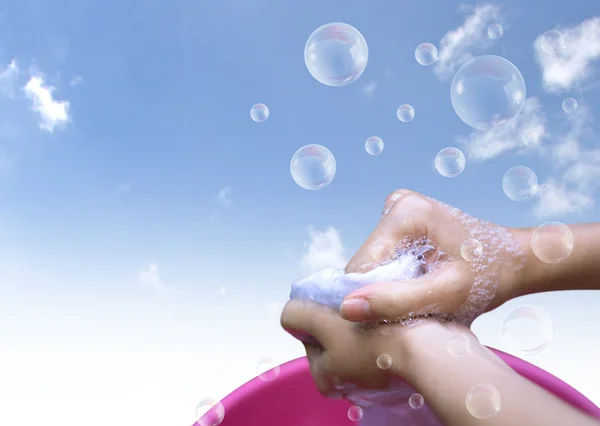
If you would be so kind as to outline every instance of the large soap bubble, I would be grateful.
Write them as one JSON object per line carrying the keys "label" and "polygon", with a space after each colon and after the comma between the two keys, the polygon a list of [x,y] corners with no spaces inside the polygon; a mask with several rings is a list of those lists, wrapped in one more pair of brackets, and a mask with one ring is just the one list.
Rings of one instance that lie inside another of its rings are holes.
{"label": "large soap bubble", "polygon": [[307,145],[301,148],[293,155],[290,166],[291,175],[295,182],[301,187],[308,190],[317,190],[329,185],[335,176],[336,170],[336,160],[332,153],[325,146],[314,144],[312,145]]}
{"label": "large soap bubble", "polygon": [[523,109],[526,98],[526,86],[520,71],[509,61],[499,56],[485,55],[473,59],[464,64],[456,73],[451,84],[451,103],[456,113],[463,122],[472,127],[479,130],[488,130],[505,122],[517,116]]}

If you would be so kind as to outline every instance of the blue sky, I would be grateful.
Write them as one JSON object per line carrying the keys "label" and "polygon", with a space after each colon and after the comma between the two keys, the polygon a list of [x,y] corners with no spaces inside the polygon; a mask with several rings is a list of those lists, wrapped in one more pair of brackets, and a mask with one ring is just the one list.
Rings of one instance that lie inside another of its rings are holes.
{"label": "blue sky", "polygon": [[[301,348],[277,328],[277,311],[286,298],[291,281],[317,267],[343,264],[376,225],[386,194],[398,188],[410,188],[451,204],[479,217],[509,226],[534,226],[549,219],[566,222],[598,221],[597,199],[600,165],[597,142],[600,69],[600,16],[595,0],[549,3],[540,1],[469,4],[433,1],[403,2],[228,0],[119,1],[57,0],[17,0],[0,4],[0,323],[0,372],[10,379],[0,385],[0,395],[10,401],[2,423],[31,426],[30,407],[36,406],[64,426],[77,424],[100,404],[104,409],[88,424],[191,424],[196,402],[207,396],[221,397],[252,376],[257,360],[268,355],[281,362],[302,354]],[[454,114],[448,94],[452,75],[470,56],[497,54],[513,62],[526,79],[528,103],[522,115],[508,125],[487,133],[475,133]],[[311,77],[302,59],[307,36],[322,24],[339,21],[349,23],[362,32],[369,46],[369,62],[363,75],[354,83],[340,88],[326,87]],[[293,182],[289,169],[290,158],[300,146],[316,143],[327,146],[337,159],[337,175],[330,185],[319,191],[305,191]],[[560,362],[587,334],[580,324],[579,339],[565,332],[564,342],[534,361],[590,393],[593,389],[591,376]],[[515,204],[502,193],[503,172],[519,164],[534,169],[542,185],[536,199]],[[532,296],[531,300],[549,310],[566,331],[574,327],[566,315],[599,296],[574,293],[568,297]],[[467,155],[466,171],[454,179],[443,178],[432,169],[436,152],[447,146],[459,146]],[[557,27],[568,41],[567,61],[561,62],[539,50],[539,35]],[[414,48],[425,41],[438,46],[441,59],[432,67],[422,67],[414,60]],[[533,124],[543,130],[540,145],[526,150],[519,142],[519,132]],[[500,313],[492,313],[477,328],[482,340],[500,346],[492,331]],[[365,152],[364,141],[375,134],[385,141],[384,153],[373,158]],[[271,115],[265,123],[254,123],[248,115],[251,105],[265,102]],[[396,108],[404,102],[415,106],[415,120],[403,124],[395,118]],[[569,95],[581,104],[577,113],[566,117],[560,103]],[[487,39],[487,27],[494,22],[505,26],[502,39]],[[598,343],[578,349],[598,357]],[[214,376],[214,370],[231,369],[226,378]]]}

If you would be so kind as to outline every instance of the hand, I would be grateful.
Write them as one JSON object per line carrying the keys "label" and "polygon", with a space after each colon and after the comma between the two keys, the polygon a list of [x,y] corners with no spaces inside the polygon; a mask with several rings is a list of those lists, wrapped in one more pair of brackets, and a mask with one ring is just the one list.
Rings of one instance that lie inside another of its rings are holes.
{"label": "hand", "polygon": [[349,321],[392,320],[427,313],[450,315],[462,324],[469,325],[479,315],[504,303],[516,294],[519,280],[519,271],[523,266],[524,250],[512,231],[494,224],[479,220],[445,204],[408,190],[398,190],[387,197],[382,218],[376,229],[350,261],[347,267],[347,272],[368,270],[381,261],[382,247],[391,247],[387,257],[391,257],[399,245],[401,249],[424,239],[438,251],[431,260],[432,264],[439,264],[422,277],[414,280],[376,283],[360,289],[347,296],[341,308],[341,316]]}

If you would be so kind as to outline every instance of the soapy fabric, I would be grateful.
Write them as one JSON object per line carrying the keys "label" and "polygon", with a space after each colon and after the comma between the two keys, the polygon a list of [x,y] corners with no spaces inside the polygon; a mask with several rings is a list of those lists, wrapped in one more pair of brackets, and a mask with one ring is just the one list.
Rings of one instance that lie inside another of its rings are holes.
{"label": "soapy fabric", "polygon": [[[423,254],[434,247],[426,246],[416,250],[401,252],[393,261],[377,267],[365,273],[351,273],[345,274],[343,270],[333,268],[322,270],[296,281],[292,285],[290,299],[309,300],[324,306],[338,310],[345,296],[362,287],[376,282],[387,281],[394,281],[417,278],[426,272],[427,269]],[[336,386],[337,390],[344,394],[347,400],[363,409],[363,416],[360,422],[360,426],[443,426],[426,403],[422,408],[412,409],[408,403],[410,396],[416,392],[405,382],[400,377],[391,382],[389,388],[384,390],[367,390],[358,388],[353,385]]]}

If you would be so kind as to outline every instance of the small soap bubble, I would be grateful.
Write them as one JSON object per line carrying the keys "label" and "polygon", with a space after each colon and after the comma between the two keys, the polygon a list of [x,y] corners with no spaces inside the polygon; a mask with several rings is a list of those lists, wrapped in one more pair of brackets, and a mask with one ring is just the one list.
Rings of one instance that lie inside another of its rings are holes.
{"label": "small soap bubble", "polygon": [[453,79],[451,86],[451,103],[457,115],[464,123],[478,130],[488,130],[512,119],[522,112],[526,98],[526,86],[520,71],[509,61],[499,56],[485,55],[472,59],[460,67]]}
{"label": "small soap bubble", "polygon": [[569,227],[560,222],[550,221],[543,224],[537,227],[532,236],[531,243],[532,250],[537,258],[543,262],[550,264],[558,263],[568,258],[572,253],[574,246],[574,237]]}
{"label": "small soap bubble", "polygon": [[481,242],[476,239],[472,238],[463,242],[461,246],[460,251],[462,257],[469,262],[473,262],[481,258],[483,254],[483,246]]}
{"label": "small soap bubble", "polygon": [[280,366],[270,358],[263,358],[258,362],[256,370],[258,376],[261,380],[266,381],[270,381],[275,379],[279,376],[280,370]]}
{"label": "small soap bubble", "polygon": [[382,139],[376,136],[372,136],[367,139],[365,143],[365,149],[369,155],[378,155],[383,152],[384,147],[384,143]]}
{"label": "small soap bubble", "polygon": [[372,258],[376,263],[380,263],[393,257],[395,250],[395,245],[393,241],[386,239],[378,239],[371,245],[370,249],[370,253]]}
{"label": "small soap bubble", "polygon": [[529,146],[535,146],[539,144],[540,138],[540,132],[536,130],[532,129],[528,129],[522,133],[522,141],[524,145]]}
{"label": "small soap bubble", "polygon": [[398,120],[405,123],[413,120],[415,116],[415,110],[411,105],[407,104],[402,104],[404,105],[399,106],[396,113]]}
{"label": "small soap bubble", "polygon": [[553,55],[560,55],[564,51],[565,47],[565,41],[564,37],[562,33],[556,30],[549,30],[544,33],[541,37],[539,42],[541,48],[545,53]]}
{"label": "small soap bubble", "polygon": [[380,354],[377,358],[376,363],[378,367],[379,368],[383,370],[389,369],[392,365],[392,359],[390,355],[388,354]]}
{"label": "small soap bubble", "polygon": [[314,144],[312,145],[307,145],[301,148],[293,155],[290,166],[291,175],[295,182],[301,187],[308,190],[316,190],[324,188],[331,183],[335,176],[336,170],[336,161],[332,153],[324,146]]}
{"label": "small soap bubble", "polygon": [[363,411],[361,407],[357,406],[353,406],[348,409],[348,410],[347,414],[349,419],[354,422],[357,422],[361,420],[363,416]]}
{"label": "small soap bubble", "polygon": [[502,188],[507,197],[514,201],[524,201],[535,195],[538,189],[538,180],[534,171],[527,167],[523,166],[517,166],[508,170],[505,174],[502,181]]}
{"label": "small soap bubble", "polygon": [[548,347],[553,338],[554,330],[552,319],[549,313],[539,306],[527,305],[523,305],[510,310],[505,316],[502,323],[502,335],[504,342],[508,348],[523,355],[533,355],[541,352]]}
{"label": "small soap bubble", "polygon": [[486,384],[481,384],[475,386],[469,390],[466,396],[465,402],[467,410],[474,418],[482,420],[488,419],[496,415],[501,410],[501,396],[498,390],[493,386]]}
{"label": "small soap bubble", "polygon": [[424,398],[421,394],[417,393],[413,393],[409,398],[408,402],[410,407],[414,409],[420,409],[424,404],[425,403]]}
{"label": "small soap bubble", "polygon": [[564,99],[562,103],[562,108],[565,113],[570,114],[575,112],[578,108],[578,104],[577,100],[571,97],[567,97],[569,98]]}
{"label": "small soap bubble", "polygon": [[257,122],[258,123],[266,121],[269,117],[270,113],[269,108],[264,104],[256,104],[251,108],[250,113],[250,115],[253,121]]}
{"label": "small soap bubble", "polygon": [[[200,426],[218,426],[224,420],[225,410],[223,404],[219,400],[212,398],[206,398],[199,402],[195,410],[195,418],[198,419],[197,421]],[[214,406],[214,410],[211,415],[204,417],[213,408]]]}
{"label": "small soap bubble", "polygon": [[433,44],[429,43],[421,43],[415,50],[415,56],[416,60],[420,65],[425,66],[430,66],[438,60],[438,50]]}
{"label": "small soap bubble", "polygon": [[466,164],[466,160],[462,151],[454,147],[448,147],[441,150],[437,155],[434,163],[435,167],[439,174],[445,177],[455,177],[463,172]]}
{"label": "small soap bubble", "polygon": [[309,37],[306,43],[304,54],[305,63],[310,73],[316,80],[325,85],[338,87],[349,84],[357,80],[365,70],[368,60],[368,46],[362,34],[355,28],[347,24],[335,22],[323,25],[315,30]]}
{"label": "small soap bubble", "polygon": [[504,28],[500,24],[496,23],[492,24],[488,27],[488,34],[489,38],[496,40],[501,38],[502,37],[504,32]]}
{"label": "small soap bubble", "polygon": [[471,343],[468,337],[462,333],[456,333],[449,337],[446,346],[448,352],[451,356],[456,357],[462,356],[467,354],[471,352]]}

